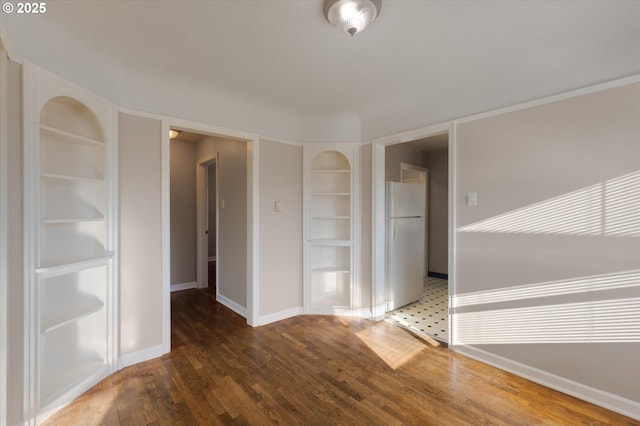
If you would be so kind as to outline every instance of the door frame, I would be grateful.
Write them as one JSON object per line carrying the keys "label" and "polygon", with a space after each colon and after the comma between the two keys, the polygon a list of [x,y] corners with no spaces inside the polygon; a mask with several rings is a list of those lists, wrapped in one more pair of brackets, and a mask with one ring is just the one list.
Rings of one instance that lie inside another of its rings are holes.
{"label": "door frame", "polygon": [[[456,292],[455,267],[456,237],[455,233],[456,215],[456,121],[451,121],[373,140],[372,145],[372,276],[373,283],[371,306],[371,315],[374,320],[381,320],[385,318],[386,298],[386,246],[385,239],[386,227],[385,190],[386,186],[385,177],[385,147],[392,145],[414,141],[446,133],[448,134],[448,182],[449,186],[448,195],[449,220],[448,239],[448,275],[449,303]],[[453,333],[455,332],[452,322],[454,312],[450,307],[449,314],[449,349],[455,350]]]}
{"label": "door frame", "polygon": [[[171,257],[170,232],[170,146],[169,129],[182,130],[207,135],[243,141],[247,146],[247,251],[246,274],[247,289],[246,312],[246,320],[248,325],[253,326],[257,324],[259,294],[258,290],[259,236],[259,136],[252,133],[242,132],[177,118],[162,116],[161,130],[162,134],[162,165],[161,169],[162,183],[162,256],[163,260],[162,281],[162,353],[169,353],[171,349],[171,320],[170,261]],[[155,114],[150,117],[158,118]]]}
{"label": "door frame", "polygon": [[[196,288],[208,288],[208,246],[210,235],[208,231],[211,227],[208,221],[210,205],[209,204],[209,182],[208,178],[210,171],[209,166],[215,165],[216,186],[215,191],[214,209],[216,210],[216,220],[214,225],[216,238],[215,244],[216,250],[216,284],[218,281],[218,264],[219,260],[218,233],[219,221],[218,198],[218,180],[219,158],[218,152],[207,155],[197,160],[196,165],[196,241],[197,245],[196,264]],[[218,298],[219,286],[216,285],[216,301]]]}

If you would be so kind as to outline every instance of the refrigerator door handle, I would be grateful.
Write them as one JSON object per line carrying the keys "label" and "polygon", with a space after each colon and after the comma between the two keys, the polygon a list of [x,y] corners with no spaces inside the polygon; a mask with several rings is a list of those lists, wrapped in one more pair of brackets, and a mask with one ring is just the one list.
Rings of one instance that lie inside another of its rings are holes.
{"label": "refrigerator door handle", "polygon": [[392,246],[394,247],[396,246],[397,234],[397,227],[396,220],[395,218],[391,220],[392,224]]}

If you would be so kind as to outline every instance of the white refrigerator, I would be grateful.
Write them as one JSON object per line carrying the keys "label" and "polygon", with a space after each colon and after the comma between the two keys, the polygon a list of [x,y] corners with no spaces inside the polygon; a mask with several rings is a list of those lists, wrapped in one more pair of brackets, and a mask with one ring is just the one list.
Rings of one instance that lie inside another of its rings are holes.
{"label": "white refrigerator", "polygon": [[387,262],[386,266],[387,312],[411,303],[421,298],[423,287],[425,236],[425,207],[426,187],[422,184],[393,182],[387,182]]}

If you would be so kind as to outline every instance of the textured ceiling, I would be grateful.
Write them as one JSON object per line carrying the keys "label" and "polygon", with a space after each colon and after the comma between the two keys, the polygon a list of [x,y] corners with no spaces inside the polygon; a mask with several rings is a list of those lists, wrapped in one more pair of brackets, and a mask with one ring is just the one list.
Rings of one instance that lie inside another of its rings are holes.
{"label": "textured ceiling", "polygon": [[[384,0],[380,17],[364,32],[351,38],[329,25],[322,16],[322,0],[101,1],[48,1],[46,14],[38,16],[0,14],[1,34],[9,51],[59,73],[108,96],[125,98],[133,82],[148,92],[166,87],[183,88],[270,106],[300,117],[327,116],[349,114],[358,118],[363,137],[378,136],[505,106],[625,76],[640,73],[640,1],[426,1]],[[112,95],[112,87],[118,86],[124,94]],[[113,78],[112,86],[98,81]]]}

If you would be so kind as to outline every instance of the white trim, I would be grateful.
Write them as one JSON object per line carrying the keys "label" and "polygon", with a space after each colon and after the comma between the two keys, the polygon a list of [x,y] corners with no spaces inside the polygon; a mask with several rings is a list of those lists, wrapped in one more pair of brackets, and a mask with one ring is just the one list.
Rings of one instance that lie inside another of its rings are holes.
{"label": "white trim", "polygon": [[456,120],[457,124],[460,124],[468,122],[491,117],[551,103],[598,92],[635,83],[640,82],[640,73],[632,76],[622,78],[580,88],[557,94],[552,95],[529,101],[520,103],[497,109],[462,117]]}
{"label": "white trim", "polygon": [[[447,122],[393,135],[372,141],[372,244],[373,256],[372,261],[373,265],[372,278],[373,283],[372,296],[373,316],[375,320],[384,319],[384,312],[386,312],[386,256],[385,231],[386,227],[385,214],[385,148],[388,146],[408,142],[448,133],[448,148],[450,152],[452,145],[452,134],[454,134],[454,122]],[[455,162],[449,157],[449,266],[451,266],[455,253],[452,247],[451,237],[455,239],[455,199],[451,193],[455,188]],[[455,279],[455,270],[450,268],[448,272],[450,280]],[[385,307],[381,313],[381,305]]]}
{"label": "white trim", "polygon": [[207,260],[208,260],[208,262],[214,261],[215,262],[217,258],[215,257],[217,256],[209,256]]}
{"label": "white trim", "polygon": [[545,386],[608,409],[640,421],[640,402],[633,401],[608,392],[602,391],[597,389],[547,372],[482,350],[468,345],[460,345],[456,347],[456,352],[503,370]]}
{"label": "white trim", "polygon": [[372,320],[377,321],[383,320],[385,318],[386,312],[386,301],[385,303],[376,305],[373,307],[371,315],[372,316]]}
{"label": "white trim", "polygon": [[256,326],[260,326],[279,321],[300,315],[302,315],[304,310],[302,306],[291,308],[285,310],[261,316],[258,319]]}
{"label": "white trim", "polygon": [[171,292],[181,291],[184,290],[197,288],[196,281],[191,281],[193,282],[188,282],[175,284],[171,284],[170,289]]}
{"label": "white trim", "polygon": [[257,136],[247,143],[247,250],[247,275],[246,280],[247,284],[246,317],[248,325],[253,326],[257,323],[259,316],[259,297],[260,293],[259,282],[259,227],[260,209],[259,200],[259,187],[260,176],[259,161],[260,163],[259,151],[260,145]]}
{"label": "white trim", "polygon": [[[169,123],[172,129],[182,130],[230,139],[245,141],[254,139],[259,136],[254,133],[221,127],[206,123],[193,121],[160,114],[151,113],[119,106],[119,112],[157,120]],[[168,139],[168,127],[166,134]],[[269,139],[268,137],[262,136],[264,138]]]}
{"label": "white trim", "polygon": [[139,363],[147,361],[152,359],[157,358],[165,354],[164,347],[162,344],[146,348],[141,350],[129,353],[123,354],[119,357],[118,368],[120,369]]}
{"label": "white trim", "polygon": [[[449,306],[453,305],[451,301],[456,293],[456,249],[457,245],[456,234],[457,207],[456,203],[457,169],[457,131],[456,122],[452,122],[450,128],[448,139],[448,192],[449,220],[448,244],[449,248],[448,257],[448,290]],[[454,315],[454,311],[450,310],[448,317],[448,335],[449,349],[455,350],[455,330],[453,322]]]}
{"label": "white trim", "polygon": [[[208,219],[208,212],[209,208],[208,201],[208,171],[207,167],[212,164],[216,165],[215,171],[216,175],[216,222],[215,226],[216,232],[216,254],[219,249],[217,240],[219,212],[218,209],[218,173],[219,167],[218,152],[214,152],[196,160],[196,247],[197,251],[196,256],[196,288],[206,288],[208,285],[208,253],[209,237],[205,231],[209,228]],[[216,284],[218,281],[218,268],[216,268]],[[218,286],[215,291],[218,292]]]}
{"label": "white trim", "polygon": [[171,306],[170,291],[171,271],[170,264],[171,262],[170,239],[170,150],[169,123],[162,119],[161,126],[161,189],[162,193],[161,200],[161,215],[162,237],[161,241],[162,271],[162,353],[169,353],[171,350]]}
{"label": "white trim", "polygon": [[247,312],[247,308],[243,307],[237,303],[226,297],[220,294],[217,297],[217,302],[218,302],[230,309],[239,315],[245,318],[246,318]]}
{"label": "white trim", "polygon": [[35,66],[25,61],[23,65],[23,121],[22,125],[23,147],[23,198],[22,202],[23,214],[23,334],[24,341],[23,390],[23,419],[26,425],[35,425],[36,419],[37,373],[37,334],[34,330],[37,326],[35,306],[37,282],[34,274],[35,268],[37,229],[38,225],[36,209],[31,206],[38,206],[39,198],[37,191],[36,177],[39,173],[37,145],[34,139],[34,131],[29,119],[35,116],[34,110],[36,101],[35,97],[36,87]]}
{"label": "white trim", "polygon": [[0,52],[0,426],[7,426],[7,389],[8,355],[7,351],[8,333],[8,305],[7,301],[8,293],[8,241],[7,233],[9,228],[7,219],[8,209],[8,163],[7,159],[8,151],[8,92],[7,75],[8,71],[7,56],[4,52]]}

